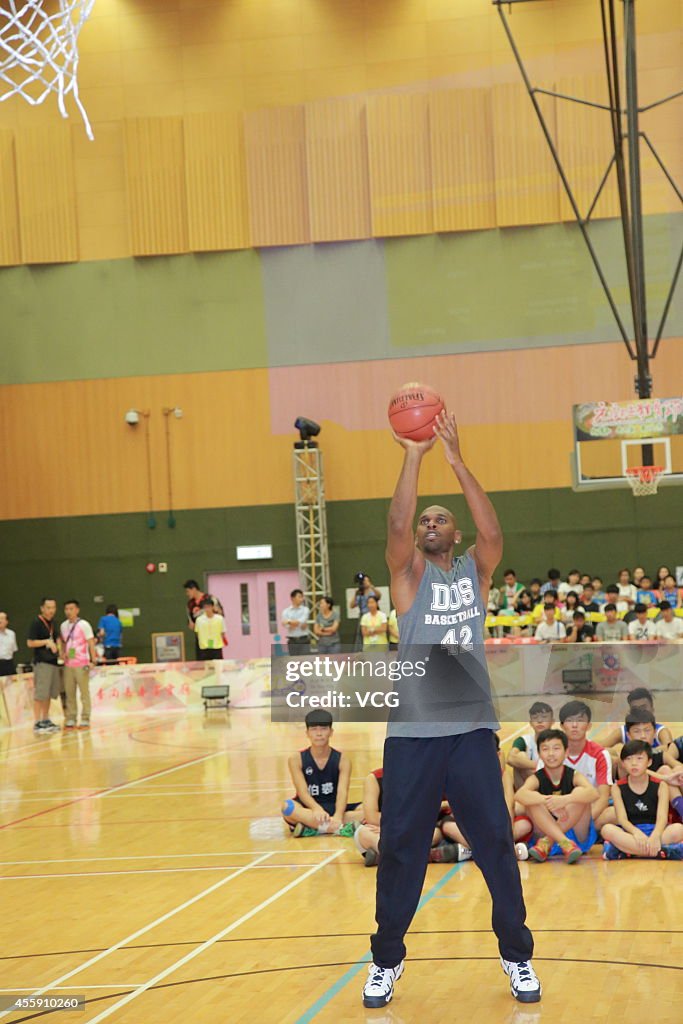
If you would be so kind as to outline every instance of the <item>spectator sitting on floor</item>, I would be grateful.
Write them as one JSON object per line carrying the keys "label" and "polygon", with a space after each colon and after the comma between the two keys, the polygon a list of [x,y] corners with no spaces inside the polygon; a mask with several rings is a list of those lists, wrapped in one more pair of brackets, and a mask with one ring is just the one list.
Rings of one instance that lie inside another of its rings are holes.
{"label": "spectator sitting on floor", "polygon": [[586,738],[591,724],[592,715],[590,707],[584,702],[579,700],[571,700],[562,706],[559,713],[561,727],[568,737],[568,747],[564,762],[582,773],[598,791],[598,799],[591,805],[591,813],[596,831],[594,836],[589,836],[586,842],[592,845],[602,825],[609,821],[615,821],[613,809],[609,806],[610,788],[612,784],[612,764],[609,752],[595,742]]}
{"label": "spectator sitting on floor", "polygon": [[514,773],[514,788],[517,789],[537,770],[539,757],[537,742],[538,735],[548,729],[552,729],[554,720],[554,712],[550,705],[541,701],[535,701],[529,709],[529,719],[530,731],[514,739],[506,761]]}
{"label": "spectator sitting on floor", "polygon": [[628,628],[625,622],[617,618],[617,606],[613,603],[607,603],[604,607],[605,621],[597,624],[596,637],[597,641],[611,643],[625,641],[628,636]]}
{"label": "spectator sitting on floor", "polygon": [[638,857],[659,857],[662,852],[665,858],[683,860],[683,824],[668,825],[669,799],[667,786],[655,780],[648,774],[652,753],[650,746],[642,740],[632,740],[625,744],[621,753],[621,759],[627,776],[611,788],[617,823],[604,825],[602,832],[605,843],[603,857],[607,860],[621,859],[628,855]]}
{"label": "spectator sitting on floor", "polygon": [[683,619],[675,617],[673,608],[669,601],[663,600],[659,605],[661,616],[655,621],[654,628],[654,634],[656,639],[666,642],[678,641],[683,639]]}
{"label": "spectator sitting on floor", "polygon": [[[596,742],[607,748],[613,757],[618,757],[621,746],[628,740],[625,724],[609,727],[604,733],[597,738]],[[644,687],[638,687],[627,693],[628,714],[632,711],[639,709],[647,711],[655,718],[655,712],[652,693]],[[666,747],[672,742],[672,733],[666,725],[655,722],[655,737],[656,745]]]}
{"label": "spectator sitting on floor", "polygon": [[518,801],[530,816],[539,838],[529,851],[530,858],[540,862],[547,861],[556,843],[568,864],[578,861],[583,851],[581,844],[586,844],[594,833],[592,829],[591,806],[598,800],[598,791],[581,773],[566,764],[568,738],[562,730],[548,729],[538,735],[538,747],[543,766],[529,777],[516,795]]}
{"label": "spectator sitting on floor", "polygon": [[282,814],[294,837],[323,834],[352,835],[355,830],[352,823],[361,820],[362,814],[359,803],[347,803],[348,792],[352,766],[350,757],[331,747],[330,742],[333,732],[333,717],[327,710],[317,709],[306,714],[305,723],[309,747],[289,757],[288,764],[296,795],[282,804]]}
{"label": "spectator sitting on floor", "polygon": [[642,603],[636,603],[634,610],[637,617],[628,624],[628,632],[629,640],[639,642],[655,640],[655,625],[653,621],[648,618],[646,605]]}
{"label": "spectator sitting on floor", "polygon": [[[641,740],[647,743],[651,749],[651,764],[648,769],[654,773],[660,773],[664,768],[664,774],[677,767],[677,761],[670,755],[666,746],[658,745],[657,734],[657,727],[653,713],[644,707],[636,707],[629,710],[623,728],[626,743],[635,740]],[[619,746],[619,753],[616,758],[616,778],[618,779],[626,777],[626,772],[620,760],[621,748]]]}
{"label": "spectator sitting on floor", "polygon": [[577,609],[574,615],[572,624],[567,634],[566,643],[579,643],[592,642],[594,638],[594,628],[591,623],[586,622],[586,616],[581,609]]}

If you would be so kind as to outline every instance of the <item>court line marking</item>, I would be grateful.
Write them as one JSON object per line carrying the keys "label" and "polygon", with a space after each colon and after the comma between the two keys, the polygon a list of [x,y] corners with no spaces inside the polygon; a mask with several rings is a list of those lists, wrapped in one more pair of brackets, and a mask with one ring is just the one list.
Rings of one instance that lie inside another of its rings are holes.
{"label": "court line marking", "polygon": [[[114,952],[130,943],[222,887],[272,855],[269,851],[248,864],[236,869],[229,875],[203,890],[180,905],[153,920],[153,921],[98,953],[82,964],[35,991],[34,996],[40,996],[85,970]],[[11,1010],[0,1011],[0,1018],[6,1016]]]}
{"label": "court line marking", "polygon": [[[296,1020],[293,1024],[309,1024],[349,982],[351,982],[364,967],[371,962],[372,953],[369,949],[364,955],[335,982]],[[450,881],[465,862],[456,863],[427,893],[422,895],[416,910],[416,914]]]}
{"label": "court line marking", "polygon": [[[113,871],[101,871],[73,873],[69,872],[46,874],[33,874],[0,876],[0,882],[12,880],[35,880],[77,878],[97,878],[111,876],[118,876],[180,873],[233,870],[236,866],[220,865],[212,866],[199,866],[168,868],[136,869]],[[278,869],[283,870],[293,868],[299,869],[309,866],[305,864],[262,864],[254,866],[254,870]]]}
{"label": "court line marking", "polygon": [[198,956],[226,935],[235,930],[293,889],[302,883],[337,857],[344,851],[340,850],[312,867],[303,875],[289,883],[203,943],[157,974],[135,990],[121,998],[90,1020],[86,1024],[98,1024],[120,1008],[130,1002]]}
{"label": "court line marking", "polygon": [[[64,863],[80,863],[121,861],[126,860],[159,860],[209,857],[242,856],[252,857],[262,853],[296,855],[324,853],[334,852],[334,848],[324,848],[306,849],[302,848],[294,849],[285,848],[281,850],[220,851],[216,852],[143,855],[129,855],[98,857],[74,857],[55,859],[0,861],[0,866],[34,865]],[[288,841],[284,836],[282,842]]]}
{"label": "court line marking", "polygon": [[12,821],[0,824],[0,831],[42,815],[71,806],[84,800],[102,798],[113,792],[139,785],[153,777],[160,777],[219,756],[224,756],[228,751],[222,750],[187,760],[169,768],[155,771],[139,778],[85,794],[63,803],[54,805],[34,813]]}

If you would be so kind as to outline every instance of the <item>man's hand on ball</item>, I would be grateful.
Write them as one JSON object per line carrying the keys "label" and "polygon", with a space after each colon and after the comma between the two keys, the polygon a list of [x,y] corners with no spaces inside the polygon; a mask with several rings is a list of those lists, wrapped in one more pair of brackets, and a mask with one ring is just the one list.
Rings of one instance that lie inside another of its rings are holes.
{"label": "man's hand on ball", "polygon": [[454,413],[443,411],[437,416],[434,427],[435,437],[439,438],[443,444],[446,457],[449,463],[454,466],[463,462],[462,456],[460,450],[458,431]]}
{"label": "man's hand on ball", "polygon": [[413,450],[417,451],[421,454],[425,453],[433,447],[437,439],[436,435],[423,441],[417,441],[399,436],[396,432],[392,430],[392,434],[397,443],[403,447],[407,451]]}

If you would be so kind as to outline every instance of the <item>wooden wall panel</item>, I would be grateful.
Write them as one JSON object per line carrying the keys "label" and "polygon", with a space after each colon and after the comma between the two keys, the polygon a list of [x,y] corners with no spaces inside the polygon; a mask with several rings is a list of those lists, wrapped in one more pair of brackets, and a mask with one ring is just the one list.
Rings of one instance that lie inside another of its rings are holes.
{"label": "wooden wall panel", "polygon": [[434,230],[439,231],[457,231],[496,227],[495,177],[493,143],[491,98],[490,89],[479,89],[445,90],[433,91],[429,97],[431,156],[433,181]]}
{"label": "wooden wall panel", "polygon": [[309,202],[312,241],[328,241],[371,237],[371,226],[365,103],[359,96],[346,99],[323,100],[306,105],[306,150]]}
{"label": "wooden wall panel", "polygon": [[184,154],[183,123],[180,117],[130,119],[125,122],[125,139],[126,171],[129,199],[130,229],[132,252],[136,256],[187,252],[189,247],[188,238]]}
{"label": "wooden wall panel", "polygon": [[21,262],[21,252],[19,235],[14,137],[10,130],[0,130],[0,265],[5,266],[15,265]]}
{"label": "wooden wall panel", "polygon": [[185,167],[187,190],[189,248],[194,251],[225,250],[247,248],[250,243],[249,233],[246,170],[242,119],[234,114],[186,114],[184,121],[185,153]]}
{"label": "wooden wall panel", "polygon": [[373,235],[378,236],[390,236],[428,233],[434,230],[431,189],[432,185],[429,131],[429,99],[427,93],[369,96],[367,105],[370,187]]}
{"label": "wooden wall panel", "polygon": [[[641,131],[645,132],[679,188],[683,191],[683,97],[660,105],[642,114],[640,120]],[[642,195],[644,212],[649,214],[680,210],[680,202],[643,139],[641,144]],[[681,87],[681,63],[679,46],[677,65],[672,67],[644,68],[639,75],[639,102],[644,106],[678,92]]]}
{"label": "wooden wall panel", "polygon": [[[494,86],[492,91],[494,150],[495,155],[497,223],[500,227],[557,222],[560,218],[559,188],[561,183],[526,89],[521,85],[506,84]],[[551,134],[556,138],[555,99],[541,96],[540,100]]]}
{"label": "wooden wall panel", "polygon": [[300,244],[310,241],[306,165],[305,116],[303,105],[254,111],[245,115],[245,134],[252,243],[256,247]]}
{"label": "wooden wall panel", "polygon": [[15,140],[16,150],[17,188],[22,258],[23,263],[50,263],[75,261],[79,259],[73,161],[69,126],[58,122],[19,128]]}
{"label": "wooden wall panel", "polygon": [[[600,110],[559,98],[556,102],[557,124],[557,146],[571,187],[583,217],[587,213],[614,151],[609,111]],[[606,104],[608,100],[604,75],[564,76],[557,81],[557,91],[578,98]],[[592,217],[595,218],[614,217],[619,215],[615,168],[613,166]],[[560,211],[563,220],[574,220],[574,214],[560,182]]]}

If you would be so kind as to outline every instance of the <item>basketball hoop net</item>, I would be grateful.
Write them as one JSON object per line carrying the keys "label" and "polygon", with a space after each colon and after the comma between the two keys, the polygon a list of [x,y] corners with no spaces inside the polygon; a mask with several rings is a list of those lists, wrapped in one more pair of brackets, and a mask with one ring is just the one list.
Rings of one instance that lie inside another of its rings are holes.
{"label": "basketball hoop net", "polygon": [[77,80],[78,58],[78,36],[83,25],[91,13],[95,0],[3,0],[0,10],[0,103],[17,94],[32,105],[40,105],[52,91],[57,94],[60,112],[66,119],[65,97],[71,92],[83,119],[88,138],[94,138],[87,115],[79,97]]}
{"label": "basketball hoop net", "polygon": [[644,496],[656,494],[659,481],[664,473],[664,467],[654,466],[639,466],[627,468],[625,472],[628,481],[632,489],[634,496]]}

